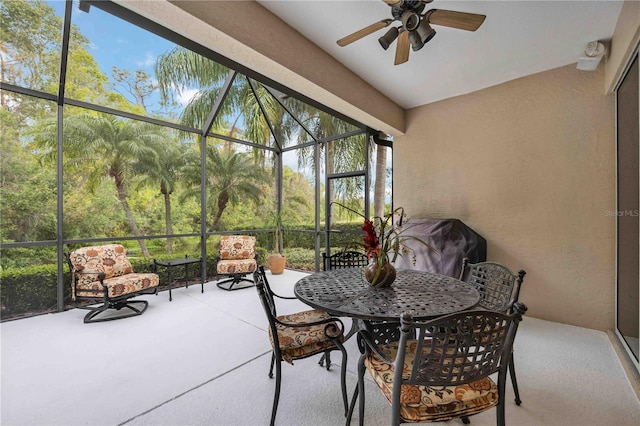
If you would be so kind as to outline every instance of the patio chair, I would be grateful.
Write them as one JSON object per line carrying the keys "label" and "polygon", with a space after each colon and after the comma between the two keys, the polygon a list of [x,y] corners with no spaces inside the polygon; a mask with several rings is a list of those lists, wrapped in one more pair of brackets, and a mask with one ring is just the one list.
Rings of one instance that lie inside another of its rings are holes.
{"label": "patio chair", "polygon": [[[323,259],[323,271],[347,268],[364,267],[369,263],[366,254],[352,250],[350,251],[341,251],[329,256],[324,252],[322,253]],[[354,319],[351,330],[347,334],[346,339],[350,338],[355,332],[357,328],[356,326],[356,322]],[[325,364],[325,357],[323,353],[318,363],[322,366]]]}
{"label": "patio chair", "polygon": [[[130,262],[126,254],[126,249],[121,244],[110,244],[108,245],[85,247],[65,254],[71,274],[72,298],[78,308],[91,310],[84,316],[84,323],[100,322],[140,315],[148,308],[148,302],[143,300],[128,300],[142,294],[156,294],[160,278],[154,273],[134,273]],[[100,315],[109,310],[121,311],[126,308],[120,315]],[[89,302],[90,304],[103,303],[99,307],[82,305],[81,302]]]}
{"label": "patio chair", "polygon": [[[219,288],[229,291],[252,287],[255,282],[245,277],[255,272],[257,268],[257,263],[258,255],[255,250],[256,238],[252,236],[240,235],[226,235],[221,237],[220,241],[219,252],[217,258],[217,274],[220,276],[226,276],[230,278],[221,280],[216,283]],[[235,286],[242,282],[247,282],[251,284]]]}
{"label": "patio chair", "polygon": [[[359,423],[363,426],[365,405],[364,374],[366,369],[392,407],[391,425],[402,423],[444,421],[457,418],[465,418],[497,406],[497,426],[505,425],[505,383],[509,359],[518,324],[528,308],[519,302],[514,305],[514,314],[483,310],[463,311],[426,322],[415,323],[410,313],[400,315],[401,335],[399,342],[377,344],[366,330],[359,330],[361,356],[358,365],[358,387],[352,399],[347,419],[349,425],[359,394]],[[489,376],[498,372],[497,385]]]}
{"label": "patio chair", "polygon": [[323,271],[354,267],[365,267],[369,263],[366,254],[355,251],[341,251],[329,256],[325,253],[322,253],[323,259]]}
{"label": "patio chair", "polygon": [[282,299],[297,299],[293,297],[281,296],[273,292],[268,282],[263,266],[259,266],[258,270],[254,274],[254,279],[259,297],[266,314],[269,325],[269,339],[273,350],[270,364],[269,377],[273,378],[274,364],[276,368],[276,378],[275,391],[270,424],[274,426],[278,405],[281,386],[281,366],[282,360],[293,365],[293,361],[309,357],[321,353],[325,354],[327,361],[326,369],[330,370],[330,351],[339,350],[342,354],[341,377],[341,388],[345,416],[347,411],[346,374],[347,354],[343,345],[344,339],[344,325],[340,319],[334,318],[319,310],[309,310],[287,315],[277,315],[275,297]]}
{"label": "patio chair", "polygon": [[[521,286],[526,272],[523,270],[518,271],[517,275],[512,273],[507,267],[495,262],[482,262],[473,264],[469,262],[469,258],[464,258],[460,279],[474,285],[480,294],[481,298],[478,306],[483,309],[503,312],[508,313],[512,310],[514,303],[518,301]],[[509,371],[514,391],[516,405],[520,405],[521,401],[517,384],[513,356],[510,357],[509,364]]]}

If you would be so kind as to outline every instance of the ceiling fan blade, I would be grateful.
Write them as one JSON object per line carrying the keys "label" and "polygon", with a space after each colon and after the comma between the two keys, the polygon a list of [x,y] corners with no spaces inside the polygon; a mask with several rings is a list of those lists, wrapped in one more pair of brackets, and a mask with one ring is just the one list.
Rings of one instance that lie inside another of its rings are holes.
{"label": "ceiling fan blade", "polygon": [[393,7],[393,6],[397,5],[403,1],[401,0],[381,0],[388,5]]}
{"label": "ceiling fan blade", "polygon": [[395,55],[394,65],[398,65],[407,62],[409,58],[410,49],[411,43],[410,45],[409,35],[408,31],[402,31],[398,37]]}
{"label": "ceiling fan blade", "polygon": [[485,15],[447,10],[433,9],[427,12],[428,20],[431,24],[445,26],[468,31],[474,31],[478,29],[484,21],[486,17]]}
{"label": "ceiling fan blade", "polygon": [[385,19],[380,21],[363,28],[357,31],[338,40],[337,39],[337,44],[342,47],[343,47],[360,39],[380,29],[387,27],[394,20],[390,19]]}

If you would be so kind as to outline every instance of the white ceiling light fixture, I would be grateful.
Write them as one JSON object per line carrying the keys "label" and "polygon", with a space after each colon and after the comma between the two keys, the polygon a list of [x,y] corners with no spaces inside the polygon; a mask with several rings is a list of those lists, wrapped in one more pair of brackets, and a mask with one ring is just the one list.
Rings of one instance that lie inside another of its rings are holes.
{"label": "white ceiling light fixture", "polygon": [[593,41],[588,43],[583,55],[578,59],[577,68],[578,70],[587,71],[592,71],[596,70],[600,62],[606,51],[604,44],[598,41]]}

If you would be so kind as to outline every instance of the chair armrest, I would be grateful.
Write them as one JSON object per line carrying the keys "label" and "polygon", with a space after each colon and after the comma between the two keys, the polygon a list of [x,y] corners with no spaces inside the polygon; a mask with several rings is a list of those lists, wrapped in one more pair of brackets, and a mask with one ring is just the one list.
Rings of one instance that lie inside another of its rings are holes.
{"label": "chair armrest", "polygon": [[367,355],[372,352],[379,358],[384,362],[388,364],[394,364],[394,360],[387,358],[379,349],[373,338],[370,333],[366,330],[358,330],[358,338],[357,340],[359,349],[362,354]]}
{"label": "chair armrest", "polygon": [[327,331],[327,327],[331,327],[334,324],[339,324],[338,331],[340,332],[336,334],[336,337],[339,337],[344,334],[344,323],[338,318],[331,318],[311,322],[301,323],[288,323],[275,318],[274,319],[276,323],[287,327],[298,328],[307,327],[315,325],[328,324],[325,328],[325,332]]}
{"label": "chair armrest", "polygon": [[100,282],[102,285],[104,278],[105,280],[105,273],[103,272],[85,272],[74,270],[72,271],[76,278],[76,282],[79,276],[86,275],[97,275],[97,278]]}
{"label": "chair armrest", "polygon": [[281,299],[289,300],[293,300],[298,298],[294,296],[283,296],[276,293],[272,290],[271,291],[272,295]]}

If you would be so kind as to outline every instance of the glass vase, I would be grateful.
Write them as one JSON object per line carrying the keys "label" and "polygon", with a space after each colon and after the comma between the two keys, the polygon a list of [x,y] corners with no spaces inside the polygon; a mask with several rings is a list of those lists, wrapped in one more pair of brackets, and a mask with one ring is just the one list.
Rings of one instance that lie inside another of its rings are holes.
{"label": "glass vase", "polygon": [[389,261],[387,257],[380,259],[375,256],[365,268],[364,271],[365,278],[373,288],[382,288],[390,286],[396,278],[396,269]]}

